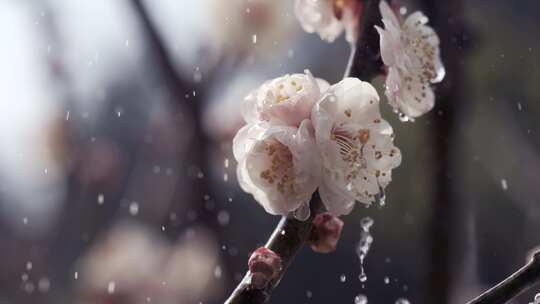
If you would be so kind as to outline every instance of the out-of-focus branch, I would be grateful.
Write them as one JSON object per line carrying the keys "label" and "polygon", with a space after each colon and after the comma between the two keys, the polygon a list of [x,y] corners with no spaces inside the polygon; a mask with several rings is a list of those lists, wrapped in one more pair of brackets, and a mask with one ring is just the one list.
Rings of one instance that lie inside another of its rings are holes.
{"label": "out-of-focus branch", "polygon": [[426,283],[427,289],[427,302],[445,304],[450,302],[450,291],[455,280],[453,269],[462,259],[456,256],[462,252],[454,251],[452,245],[465,235],[461,221],[466,214],[467,210],[461,199],[457,198],[454,189],[455,181],[450,178],[457,175],[455,161],[457,151],[455,141],[457,136],[458,118],[463,108],[464,102],[463,91],[466,80],[463,61],[467,53],[465,42],[466,33],[463,0],[442,1],[432,0],[421,0],[420,5],[425,14],[429,17],[430,23],[439,35],[442,61],[446,69],[446,77],[436,88],[436,104],[429,117],[431,121],[430,134],[433,145],[433,181],[434,187],[431,210],[427,231],[427,241],[430,247],[429,262],[430,268]]}
{"label": "out-of-focus branch", "polygon": [[149,52],[155,65],[159,68],[168,88],[174,90],[172,97],[180,99],[175,101],[178,102],[184,99],[184,95],[191,92],[195,84],[194,82],[184,78],[180,73],[178,73],[173,62],[166,49],[164,44],[151,19],[146,9],[140,0],[132,0],[134,10],[141,23],[141,28],[147,41],[147,52]]}
{"label": "out-of-focus branch", "polygon": [[476,298],[468,302],[467,304],[502,304],[507,302],[520,294],[532,286],[540,281],[540,251],[536,251],[526,265],[498,284],[485,292]]}
{"label": "out-of-focus branch", "polygon": [[373,0],[367,0],[363,1],[359,0],[363,8],[358,31],[359,36],[355,45],[351,46],[351,54],[347,68],[345,73],[345,77],[355,77],[365,81],[369,81],[382,72],[383,63],[380,54],[380,49],[379,36],[374,25],[382,26],[382,18],[378,7],[379,1]]}

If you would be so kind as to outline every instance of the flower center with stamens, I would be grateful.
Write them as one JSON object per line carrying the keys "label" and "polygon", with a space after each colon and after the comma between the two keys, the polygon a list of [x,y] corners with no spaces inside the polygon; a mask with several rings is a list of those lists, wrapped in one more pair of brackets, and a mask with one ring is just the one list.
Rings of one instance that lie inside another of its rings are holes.
{"label": "flower center with stamens", "polygon": [[275,185],[276,189],[282,194],[295,194],[295,179],[293,157],[288,147],[276,140],[272,139],[264,143],[264,150],[270,162],[270,166],[265,170],[260,173],[260,177],[271,185]]}
{"label": "flower center with stamens", "polygon": [[365,169],[367,166],[367,162],[363,154],[363,149],[370,136],[370,131],[367,129],[361,129],[355,132],[347,130],[340,126],[334,126],[331,132],[331,140],[335,141],[339,148],[339,152],[344,162],[346,163],[348,170],[346,178],[349,182],[357,178],[361,169]]}
{"label": "flower center with stamens", "polygon": [[291,77],[285,76],[283,79],[277,82],[270,88],[272,96],[274,96],[274,104],[278,104],[288,100],[292,96],[299,92],[303,89],[303,85],[299,83],[299,81],[294,79]]}

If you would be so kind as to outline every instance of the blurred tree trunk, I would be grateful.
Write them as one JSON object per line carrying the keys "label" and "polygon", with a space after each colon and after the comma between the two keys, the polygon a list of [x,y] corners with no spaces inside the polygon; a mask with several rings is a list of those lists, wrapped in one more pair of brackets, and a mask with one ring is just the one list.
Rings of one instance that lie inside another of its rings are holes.
{"label": "blurred tree trunk", "polygon": [[463,66],[465,53],[464,48],[466,39],[463,4],[462,0],[443,1],[429,0],[420,0],[421,8],[430,19],[430,23],[438,33],[441,41],[441,56],[446,69],[446,76],[444,80],[436,89],[436,103],[430,118],[431,135],[434,145],[433,151],[435,188],[433,194],[432,209],[427,228],[428,233],[430,268],[427,279],[427,303],[448,303],[450,299],[450,293],[458,266],[455,262],[463,260],[454,255],[458,251],[452,245],[460,243],[465,234],[465,225],[464,218],[466,208],[456,194],[454,183],[459,176],[455,166],[457,149],[455,144],[458,131],[457,119],[462,108],[463,98],[464,72]]}

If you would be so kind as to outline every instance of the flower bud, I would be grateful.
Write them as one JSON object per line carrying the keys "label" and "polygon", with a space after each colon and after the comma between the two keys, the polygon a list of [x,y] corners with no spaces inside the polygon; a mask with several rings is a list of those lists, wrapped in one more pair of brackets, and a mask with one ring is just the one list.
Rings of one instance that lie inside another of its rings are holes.
{"label": "flower bud", "polygon": [[248,264],[249,270],[252,274],[251,281],[251,285],[256,289],[264,289],[272,279],[276,277],[282,267],[282,262],[280,257],[276,253],[269,249],[264,247],[260,247],[251,254]]}
{"label": "flower bud", "polygon": [[312,233],[310,239],[311,248],[316,252],[321,253],[329,253],[335,251],[337,243],[341,235],[342,230],[343,226],[343,221],[337,217],[327,212],[325,213],[317,214],[313,221],[313,228]]}

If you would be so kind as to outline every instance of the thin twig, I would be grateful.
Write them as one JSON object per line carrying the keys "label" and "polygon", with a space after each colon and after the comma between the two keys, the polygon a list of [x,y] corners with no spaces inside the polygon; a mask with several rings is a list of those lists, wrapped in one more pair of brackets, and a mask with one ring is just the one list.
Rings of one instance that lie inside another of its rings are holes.
{"label": "thin twig", "polygon": [[374,25],[382,26],[382,18],[378,6],[379,1],[375,0],[362,1],[363,9],[363,13],[360,19],[359,30],[359,36],[355,45],[351,47],[351,56],[345,73],[345,77],[355,77],[365,81],[370,81],[382,72],[383,63],[380,54],[380,49],[379,36]]}
{"label": "thin twig", "polygon": [[[265,246],[273,251],[281,257],[283,267],[276,279],[271,282],[266,289],[262,290],[251,288],[250,284],[251,276],[249,270],[243,279],[224,304],[259,304],[266,303],[269,299],[273,290],[277,287],[287,268],[293,261],[295,256],[309,238],[313,226],[312,221],[315,215],[321,211],[323,207],[319,197],[316,193],[311,202],[311,215],[309,219],[303,222],[290,217],[283,217]],[[357,44],[351,48],[351,58],[345,75],[349,77],[356,77],[368,81],[370,80],[381,72],[382,63],[379,52],[380,48],[378,34],[373,26],[381,23],[381,17],[378,8],[378,1],[374,0],[362,1],[364,6]]]}
{"label": "thin twig", "polygon": [[509,301],[540,281],[540,251],[536,251],[526,265],[498,284],[485,292],[476,298],[468,302],[467,304],[502,304]]}

